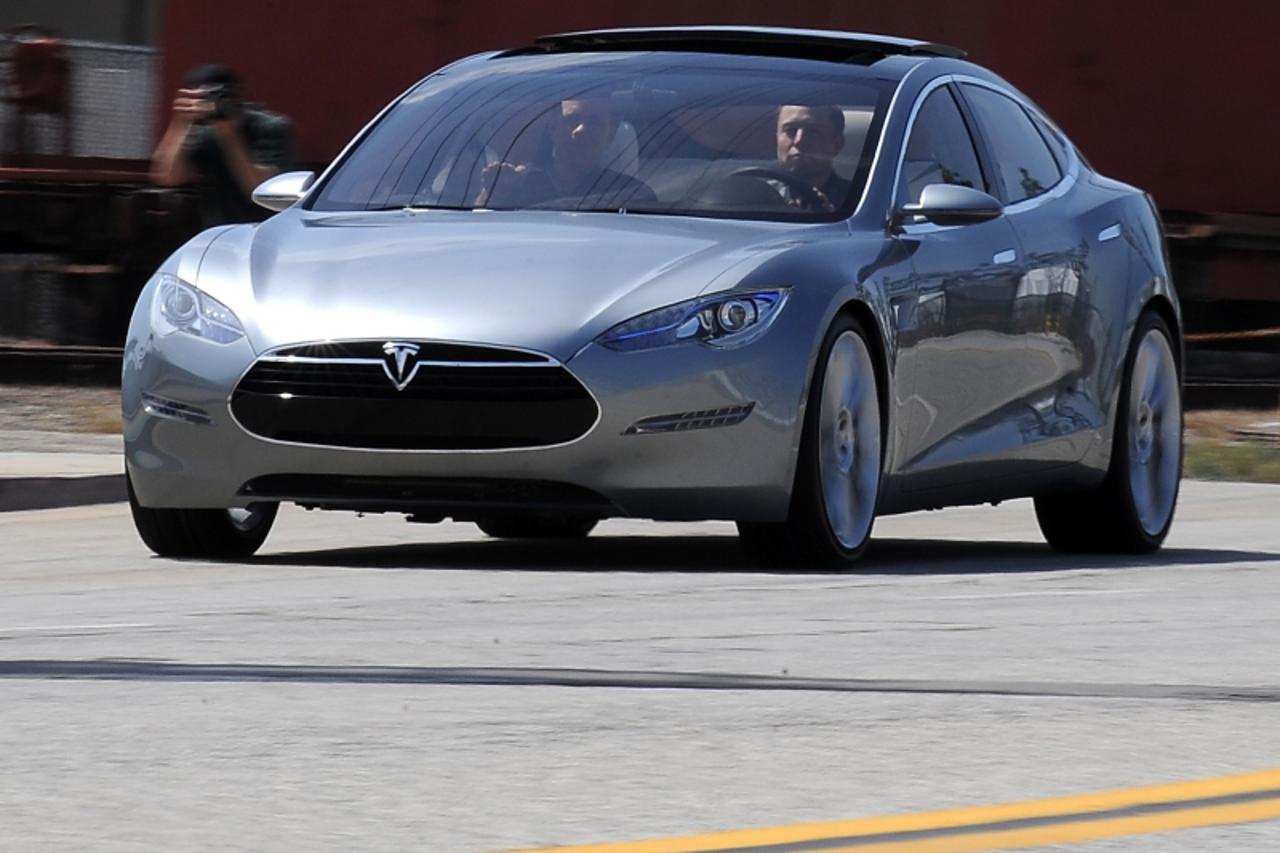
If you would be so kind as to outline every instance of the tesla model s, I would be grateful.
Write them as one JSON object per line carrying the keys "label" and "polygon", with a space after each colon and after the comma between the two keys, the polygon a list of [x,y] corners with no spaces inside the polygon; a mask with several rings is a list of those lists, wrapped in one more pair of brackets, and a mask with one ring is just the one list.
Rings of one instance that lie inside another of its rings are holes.
{"label": "tesla model s", "polygon": [[322,174],[285,173],[259,186],[254,200],[279,212],[263,224],[222,226],[199,234],[162,264],[140,295],[127,336],[122,395],[129,495],[140,538],[159,555],[246,558],[263,543],[282,501],[320,510],[401,513],[411,522],[471,521],[493,537],[584,537],[604,517],[734,520],[748,551],[780,566],[842,569],[863,554],[877,515],[1030,496],[1047,542],[1064,550],[1145,551],[1159,547],[1171,525],[1182,466],[1181,327],[1159,219],[1146,193],[1096,172],[1053,120],[1012,85],[945,45],[860,33],[704,26],[567,33],[462,60],[424,77],[374,118]]}

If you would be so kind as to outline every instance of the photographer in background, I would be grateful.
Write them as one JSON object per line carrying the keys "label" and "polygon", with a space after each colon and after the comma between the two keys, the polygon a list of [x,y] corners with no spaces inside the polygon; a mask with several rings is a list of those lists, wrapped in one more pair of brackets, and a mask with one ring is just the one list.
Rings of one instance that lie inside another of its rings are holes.
{"label": "photographer in background", "polygon": [[150,175],[157,184],[168,187],[193,186],[200,188],[204,225],[262,221],[271,212],[252,203],[251,194],[258,184],[288,168],[292,142],[292,125],[286,117],[253,107],[243,100],[239,78],[228,68],[220,65],[203,65],[189,72],[173,103],[170,122],[153,155]]}

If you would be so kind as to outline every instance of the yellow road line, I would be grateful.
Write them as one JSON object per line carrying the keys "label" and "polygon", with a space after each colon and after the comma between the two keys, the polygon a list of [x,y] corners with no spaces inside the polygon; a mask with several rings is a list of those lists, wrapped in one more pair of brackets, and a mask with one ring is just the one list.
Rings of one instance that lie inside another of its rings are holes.
{"label": "yellow road line", "polygon": [[1280,818],[1280,798],[1255,803],[1200,809],[1190,809],[1158,815],[1065,823],[1031,829],[969,834],[956,836],[824,849],[822,853],[973,853],[1079,842],[1118,836],[1149,834],[1207,826],[1253,822]]}
{"label": "yellow road line", "polygon": [[[1280,769],[1187,782],[1070,796],[1036,801],[864,819],[723,832],[688,837],[556,848],[557,853],[690,853],[757,848],[786,844],[836,842],[822,847],[823,853],[896,853],[909,850],[925,853],[956,853],[1062,843],[1129,834],[1141,834],[1221,824],[1249,822],[1280,818]],[[928,837],[874,840],[867,836],[883,836],[903,833],[926,833]],[[1043,821],[1045,825],[982,828],[986,825],[1023,821]],[[1223,798],[1243,798],[1258,797],[1244,802],[1211,802]],[[1138,813],[1116,815],[1128,809]]]}

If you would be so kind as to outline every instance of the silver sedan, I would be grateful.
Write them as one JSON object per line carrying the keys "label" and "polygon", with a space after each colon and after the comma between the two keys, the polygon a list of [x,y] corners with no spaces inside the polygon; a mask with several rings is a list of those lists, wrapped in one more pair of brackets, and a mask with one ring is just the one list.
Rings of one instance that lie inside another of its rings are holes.
{"label": "silver sedan", "polygon": [[282,500],[325,510],[402,513],[411,521],[470,520],[497,537],[582,537],[605,516],[735,520],[751,553],[780,566],[842,569],[864,552],[877,514],[1032,496],[1046,538],[1057,549],[1143,551],[1159,548],[1172,522],[1181,468],[1181,329],[1158,217],[1144,192],[1096,173],[1059,128],[1014,87],[944,45],[861,34],[749,28],[607,30],[545,37],[526,47],[470,57],[422,79],[373,120],[321,176],[289,172],[259,186],[254,199],[280,212],[264,223],[204,231],[164,263],[141,293],[128,334],[123,382],[124,437],[133,516],[144,543],[161,555],[245,558],[262,545]]}

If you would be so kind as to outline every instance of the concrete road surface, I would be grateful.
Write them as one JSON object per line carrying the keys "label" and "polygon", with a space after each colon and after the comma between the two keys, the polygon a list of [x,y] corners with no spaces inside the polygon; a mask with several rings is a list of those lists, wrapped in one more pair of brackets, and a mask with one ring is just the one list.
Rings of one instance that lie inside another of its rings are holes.
{"label": "concrete road surface", "polygon": [[[1029,502],[880,519],[874,546],[857,575],[751,572],[728,525],[607,522],[586,542],[570,545],[489,541],[470,525],[413,526],[398,519],[284,510],[259,559],[241,566],[167,561],[146,554],[121,504],[0,514],[0,850],[382,850],[481,851],[641,838],[998,803],[1280,767],[1280,487],[1187,482],[1168,548],[1147,559],[1055,556],[1040,542]],[[1100,841],[1065,849],[1093,851],[1268,851],[1280,849],[1280,821]]]}

